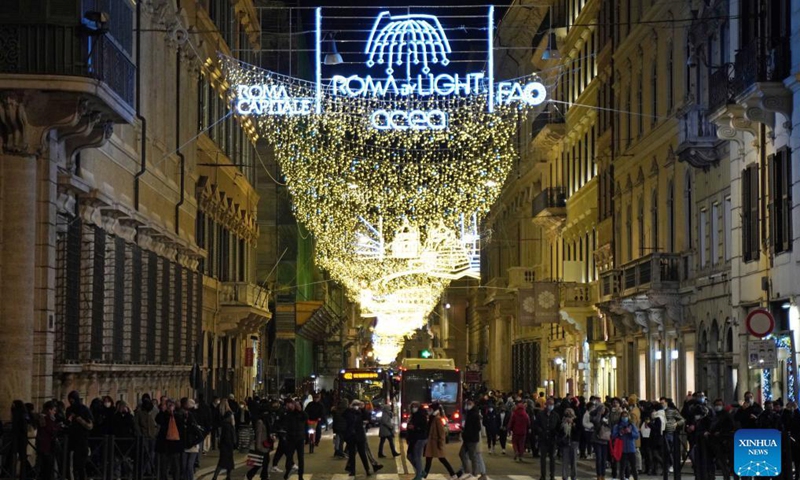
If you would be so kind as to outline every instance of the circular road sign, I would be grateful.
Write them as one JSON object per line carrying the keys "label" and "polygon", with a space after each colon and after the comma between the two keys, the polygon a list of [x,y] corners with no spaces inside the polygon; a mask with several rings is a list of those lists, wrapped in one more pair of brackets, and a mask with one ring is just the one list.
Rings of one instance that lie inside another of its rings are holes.
{"label": "circular road sign", "polygon": [[750,312],[746,318],[746,330],[752,335],[759,338],[765,337],[774,331],[775,321],[773,315],[767,310],[760,308]]}

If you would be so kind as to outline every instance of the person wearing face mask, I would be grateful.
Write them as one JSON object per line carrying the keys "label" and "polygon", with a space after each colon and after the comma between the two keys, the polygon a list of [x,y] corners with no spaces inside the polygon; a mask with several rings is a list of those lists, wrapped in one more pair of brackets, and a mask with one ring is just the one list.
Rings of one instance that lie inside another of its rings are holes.
{"label": "person wearing face mask", "polygon": [[791,461],[794,466],[794,475],[793,479],[797,480],[800,475],[800,412],[798,412],[798,404],[793,401],[789,401],[782,413],[782,421],[784,425],[784,429],[788,431],[791,439]]}
{"label": "person wearing face mask", "polygon": [[512,434],[512,444],[515,456],[514,457],[514,461],[522,461],[522,458],[525,452],[526,439],[531,422],[524,403],[519,403],[512,414],[508,427]]}
{"label": "person wearing face mask", "polygon": [[757,428],[766,429],[781,429],[780,415],[775,412],[773,401],[766,401],[764,404],[764,410],[758,417],[756,424]]}
{"label": "person wearing face mask", "polygon": [[487,446],[490,454],[494,454],[500,427],[500,421],[498,413],[495,410],[493,403],[489,403],[486,409],[483,419],[483,424],[485,428],[487,440]]}
{"label": "person wearing face mask", "polygon": [[638,480],[638,471],[636,467],[636,447],[635,442],[640,436],[639,431],[635,424],[631,423],[628,412],[622,410],[618,424],[613,427],[611,438],[622,440],[622,456],[620,462],[620,472],[631,471],[634,480]]}
{"label": "person wearing face mask", "polygon": [[692,460],[692,467],[698,480],[713,480],[714,463],[711,460],[712,452],[711,452],[710,439],[704,434],[709,431],[713,418],[713,414],[707,406],[700,403],[695,403],[691,408],[690,413],[692,416],[686,428],[690,447],[690,456]]}
{"label": "person wearing face mask", "polygon": [[462,468],[457,475],[462,479],[462,475],[470,476],[470,472],[473,477],[479,477],[479,480],[487,480],[486,475],[486,468],[480,451],[481,417],[480,411],[475,405],[473,401],[469,400],[465,404],[465,416],[464,427],[462,431],[462,445],[459,452],[459,456],[462,463]]}
{"label": "person wearing face mask", "polygon": [[126,402],[120,401],[117,406],[117,410],[111,418],[111,426],[114,437],[114,441],[116,445],[114,459],[114,469],[116,476],[115,478],[120,478],[120,474],[126,475],[132,472],[133,462],[133,443],[136,433],[135,421]]}
{"label": "person wearing face mask", "polygon": [[735,427],[733,417],[729,411],[724,407],[724,402],[720,397],[714,400],[714,408],[715,415],[708,430],[703,435],[709,440],[709,444],[715,460],[717,468],[722,471],[724,480],[730,480],[731,474],[731,460],[730,456],[733,448],[733,438]]}
{"label": "person wearing face mask", "polygon": [[425,464],[423,477],[426,477],[431,468],[433,458],[438,458],[441,464],[446,468],[451,480],[458,480],[454,470],[446,457],[445,449],[446,435],[443,418],[441,406],[437,401],[431,405],[428,425],[429,425],[428,441],[425,447]]}
{"label": "person wearing face mask", "polygon": [[56,438],[60,429],[59,425],[56,420],[56,407],[54,401],[49,401],[44,404],[42,412],[39,416],[36,437],[37,458],[39,462],[40,468],[37,478],[41,480],[53,480],[54,476],[55,468]]}
{"label": "person wearing face mask", "polygon": [[741,407],[737,412],[734,418],[741,428],[746,429],[751,429],[758,428],[757,424],[758,418],[763,411],[762,407],[755,401],[752,392],[746,391],[744,396],[744,400]]}
{"label": "person wearing face mask", "polygon": [[422,463],[422,457],[427,441],[429,432],[428,425],[428,412],[423,408],[421,408],[419,402],[411,402],[410,409],[411,414],[408,420],[406,437],[408,444],[408,448],[407,455],[415,471],[415,480],[421,480],[424,473],[424,466]]}
{"label": "person wearing face mask", "polygon": [[370,467],[366,452],[366,433],[363,426],[363,418],[361,410],[361,402],[357,399],[352,401],[350,407],[345,413],[346,427],[345,440],[347,444],[348,461],[347,462],[346,470],[350,476],[355,476],[356,468],[356,451],[360,458],[366,474],[369,475]]}
{"label": "person wearing face mask", "polygon": [[[291,400],[286,402],[286,411],[283,422],[285,433],[286,445],[284,451],[286,458],[285,471],[283,476],[284,480],[288,479],[292,472],[297,471],[298,476],[298,480],[303,480],[304,468],[304,448],[307,432],[307,426],[308,416],[302,409],[302,404],[296,401]],[[294,464],[294,455],[297,454],[297,465]]]}
{"label": "person wearing face mask", "polygon": [[596,409],[599,402],[599,398],[595,396],[591,396],[582,416],[581,417],[581,421],[583,428],[583,435],[582,444],[585,444],[586,454],[583,458],[593,458],[593,452],[594,444],[592,441],[594,434],[594,423],[592,420],[592,416],[595,409]]}
{"label": "person wearing face mask", "polygon": [[546,478],[548,458],[550,463],[549,474],[550,480],[555,480],[555,465],[557,438],[561,420],[558,414],[554,410],[555,406],[554,397],[549,397],[546,401],[544,410],[540,412],[534,424],[538,439],[541,467],[541,480]]}

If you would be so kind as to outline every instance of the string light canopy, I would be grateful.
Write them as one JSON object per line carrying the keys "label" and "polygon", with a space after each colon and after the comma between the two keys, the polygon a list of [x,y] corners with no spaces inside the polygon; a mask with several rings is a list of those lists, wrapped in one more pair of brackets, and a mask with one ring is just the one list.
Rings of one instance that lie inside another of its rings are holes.
{"label": "string light canopy", "polygon": [[259,68],[222,55],[220,59],[229,86],[229,97],[238,115],[254,117],[257,133],[275,146],[275,155],[285,177],[297,219],[315,236],[315,262],[344,286],[351,300],[359,303],[364,316],[378,316],[373,347],[380,348],[379,359],[393,358],[403,344],[397,340],[421,327],[452,279],[479,276],[479,223],[498,196],[516,154],[513,138],[519,121],[544,102],[547,91],[536,76],[496,82],[493,76],[493,7],[488,8],[487,66],[484,72],[455,72],[449,69],[452,50],[445,29],[436,17],[424,14],[381,12],[375,19],[362,52],[368,75],[336,73],[324,78],[321,59],[322,9],[316,9],[315,81],[308,81]]}

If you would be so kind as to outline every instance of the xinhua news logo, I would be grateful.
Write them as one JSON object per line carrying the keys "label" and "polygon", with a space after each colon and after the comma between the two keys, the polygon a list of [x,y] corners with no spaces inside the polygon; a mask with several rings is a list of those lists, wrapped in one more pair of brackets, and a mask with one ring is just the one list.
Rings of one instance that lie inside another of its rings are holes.
{"label": "xinhua news logo", "polygon": [[739,429],[734,436],[734,470],[737,475],[744,476],[772,477],[781,474],[781,436],[780,431],[771,429]]}

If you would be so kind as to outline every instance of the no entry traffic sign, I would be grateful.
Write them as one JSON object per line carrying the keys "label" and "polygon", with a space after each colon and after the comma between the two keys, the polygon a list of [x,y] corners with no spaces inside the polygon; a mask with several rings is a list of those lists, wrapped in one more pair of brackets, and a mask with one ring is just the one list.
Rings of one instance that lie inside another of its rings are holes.
{"label": "no entry traffic sign", "polygon": [[746,318],[746,330],[752,335],[759,338],[765,337],[773,332],[775,325],[775,321],[773,316],[767,309],[758,308],[750,312]]}

